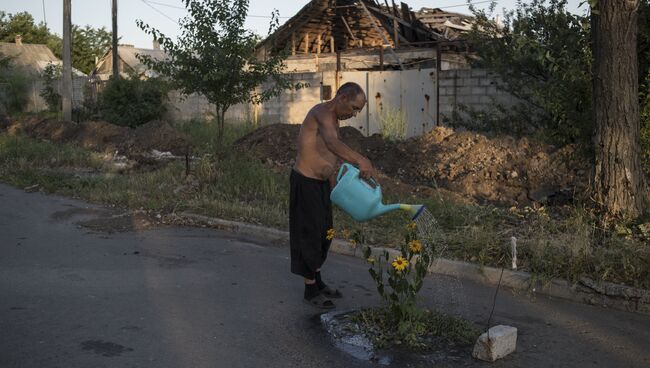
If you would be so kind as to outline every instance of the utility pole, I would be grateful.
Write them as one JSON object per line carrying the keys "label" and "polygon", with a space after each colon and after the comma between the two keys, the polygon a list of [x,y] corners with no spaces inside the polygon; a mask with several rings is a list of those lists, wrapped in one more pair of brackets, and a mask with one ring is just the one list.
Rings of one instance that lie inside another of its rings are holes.
{"label": "utility pole", "polygon": [[119,78],[119,72],[118,43],[117,8],[117,0],[112,0],[112,74],[114,78]]}
{"label": "utility pole", "polygon": [[72,121],[72,78],[71,55],[71,0],[63,0],[63,53],[62,98],[63,121]]}

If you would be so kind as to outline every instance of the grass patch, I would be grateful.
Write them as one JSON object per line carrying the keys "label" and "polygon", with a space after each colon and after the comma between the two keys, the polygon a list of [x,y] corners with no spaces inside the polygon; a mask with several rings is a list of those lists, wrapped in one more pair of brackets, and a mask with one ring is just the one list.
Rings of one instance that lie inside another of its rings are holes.
{"label": "grass patch", "polygon": [[[22,136],[0,135],[0,180],[20,188],[37,184],[45,191],[133,209],[143,209],[160,213],[187,211],[222,218],[259,224],[286,230],[288,226],[288,169],[271,168],[245,153],[234,151],[232,142],[255,128],[251,125],[226,125],[223,144],[217,143],[217,125],[198,121],[188,121],[177,125],[177,129],[191,137],[195,148],[193,154],[199,158],[191,163],[192,176],[186,177],[183,163],[173,161],[159,170],[117,174],[108,163],[109,157],[71,145],[41,142]],[[387,192],[384,202],[424,203],[437,220],[442,231],[444,248],[442,256],[492,266],[511,267],[510,236],[518,238],[518,268],[532,273],[538,279],[544,281],[560,278],[576,281],[585,275],[595,280],[614,282],[650,290],[650,248],[645,240],[624,232],[620,235],[596,228],[598,222],[588,210],[578,207],[555,209],[549,212],[543,208],[511,210],[497,207],[461,204],[440,197],[426,198]],[[342,231],[364,233],[366,244],[395,246],[403,241],[402,229],[409,219],[407,212],[395,211],[365,223],[358,223],[335,208],[335,223],[338,234]],[[80,169],[91,171],[93,175],[78,175]],[[632,230],[636,224],[626,224]]]}
{"label": "grass patch", "polygon": [[409,323],[409,328],[399,330],[390,317],[390,313],[384,308],[363,309],[350,317],[359,324],[362,332],[372,340],[374,346],[380,349],[401,347],[418,351],[429,351],[434,350],[442,345],[448,348],[449,344],[463,346],[471,345],[481,333],[470,321],[451,316],[434,310],[422,310],[418,317]]}

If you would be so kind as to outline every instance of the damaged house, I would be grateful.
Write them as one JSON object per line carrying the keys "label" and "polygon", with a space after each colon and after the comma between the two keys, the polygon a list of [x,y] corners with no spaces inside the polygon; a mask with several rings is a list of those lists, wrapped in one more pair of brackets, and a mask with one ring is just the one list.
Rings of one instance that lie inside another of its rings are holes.
{"label": "damaged house", "polygon": [[[358,116],[340,123],[355,127],[366,135],[378,134],[387,123],[401,128],[406,136],[419,135],[438,125],[444,125],[452,119],[461,105],[480,110],[493,104],[492,97],[498,96],[502,102],[512,97],[497,89],[490,77],[483,70],[471,70],[467,60],[468,48],[462,36],[471,26],[472,17],[427,7],[415,12],[405,3],[392,0],[312,0],[268,37],[260,42],[256,49],[256,56],[261,59],[272,53],[284,51],[289,55],[285,62],[287,72],[294,83],[301,82],[308,86],[299,90],[285,91],[277,97],[258,105],[242,104],[231,107],[226,113],[226,118],[266,124],[279,123],[300,124],[312,105],[331,99],[340,85],[350,81],[358,83],[366,92],[369,104]],[[178,120],[209,116],[215,110],[202,96],[194,95],[184,99],[177,92],[171,92],[169,118]],[[145,53],[157,58],[166,57],[164,52],[154,43],[154,49],[140,49],[125,45],[118,47],[120,73],[146,78],[151,76],[135,55]],[[107,79],[112,66],[110,49],[98,62],[94,74],[101,79]]]}
{"label": "damaged house", "polygon": [[365,89],[368,100],[367,106],[357,117],[341,122],[343,126],[353,126],[367,136],[381,132],[384,126],[403,127],[406,136],[419,135],[438,125],[444,125],[453,119],[461,105],[477,110],[485,110],[497,100],[508,105],[515,98],[497,89],[493,79],[485,70],[471,70],[467,58],[469,51],[462,35],[471,29],[472,17],[439,9],[424,8],[415,12],[404,2],[397,4],[392,0],[313,0],[257,46],[257,57],[263,58],[270,53],[284,50],[290,54],[285,63],[293,81],[307,83],[310,87],[295,91],[287,91],[278,97],[258,106],[236,107],[228,114],[232,117],[270,123],[301,123],[308,110],[315,104],[331,99],[339,86],[346,82],[356,82]]}
{"label": "damaged house", "polygon": [[309,87],[296,91],[287,91],[277,98],[254,108],[253,119],[259,117],[262,122],[276,123],[281,122],[299,124],[313,104],[331,99],[340,85],[349,81],[356,82],[365,89],[368,99],[367,108],[355,118],[340,123],[353,126],[368,135],[380,132],[383,124],[396,124],[402,126],[408,136],[420,134],[439,124],[438,108],[439,70],[468,68],[464,41],[454,41],[421,22],[416,14],[404,3],[399,4],[366,0],[312,0],[275,32],[258,45],[257,54],[260,59],[271,53],[287,50],[290,54],[286,61],[287,71],[294,81],[307,83]]}

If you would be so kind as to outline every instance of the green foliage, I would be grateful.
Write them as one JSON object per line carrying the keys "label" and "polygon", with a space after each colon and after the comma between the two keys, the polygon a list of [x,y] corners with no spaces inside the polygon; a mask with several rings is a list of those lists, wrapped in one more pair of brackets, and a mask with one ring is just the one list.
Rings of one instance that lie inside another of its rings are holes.
{"label": "green foliage", "polygon": [[[223,134],[224,124],[224,115],[228,108],[239,103],[258,103],[280,94],[284,89],[295,87],[285,75],[281,74],[286,53],[265,56],[263,61],[255,56],[255,48],[258,38],[254,33],[244,28],[248,8],[249,0],[186,0],[185,4],[188,14],[180,23],[181,34],[175,42],[156,29],[140,20],[136,21],[139,27],[158,41],[169,56],[167,60],[156,60],[146,55],[139,56],[140,60],[151,69],[170,79],[173,86],[184,94],[198,93],[204,96],[216,106],[216,117],[219,124],[219,138]],[[269,33],[278,27],[277,13],[273,13]],[[257,89],[266,81],[274,82],[268,87]]]}
{"label": "green foliage", "polygon": [[242,122],[235,124],[228,124],[221,141],[219,141],[218,134],[219,127],[214,120],[202,120],[194,119],[174,124],[176,129],[189,136],[192,142],[192,153],[200,156],[205,155],[216,155],[222,157],[226,155],[232,151],[232,147],[235,140],[246,135],[254,130],[255,126],[248,122]]}
{"label": "green foliage", "polygon": [[60,94],[59,94],[55,85],[60,78],[62,73],[62,69],[61,65],[57,65],[50,63],[45,67],[41,77],[44,83],[44,88],[40,91],[40,95],[45,101],[48,106],[48,111],[53,112],[61,111],[62,107],[62,99]]}
{"label": "green foliage", "polygon": [[112,123],[124,126],[135,127],[146,123],[152,120],[160,119],[166,111],[165,102],[167,98],[167,90],[165,85],[162,81],[155,79],[141,80],[134,77],[129,79],[119,78],[111,78],[106,85],[103,91],[99,94],[98,101],[98,108],[100,113],[103,118]]}
{"label": "green foliage", "polygon": [[49,29],[43,22],[36,24],[32,15],[26,12],[21,12],[14,14],[9,14],[0,10],[0,42],[14,42],[16,35],[22,35],[22,43],[37,44],[45,44],[49,46],[53,46],[61,42],[59,37],[50,33]]}
{"label": "green foliage", "polygon": [[4,108],[5,111],[10,114],[19,113],[23,111],[28,102],[29,87],[31,80],[27,75],[11,65],[11,58],[0,56],[0,106],[1,104],[0,111]]}
{"label": "green foliage", "polygon": [[[22,12],[14,14],[10,14],[0,11],[0,42],[14,42],[16,35],[22,35],[22,43],[33,44],[45,44],[58,58],[62,58],[62,40],[60,36],[51,32],[43,22],[36,24],[32,15],[26,12]],[[71,55],[73,67],[85,73],[89,73],[94,67],[95,56],[101,56],[111,43],[111,33],[103,27],[99,28],[94,28],[88,25],[84,27],[72,25],[72,44]]]}
{"label": "green foliage", "polygon": [[406,138],[407,128],[407,117],[405,112],[398,108],[393,108],[388,105],[384,105],[384,108],[380,116],[380,134],[386,139],[392,141],[402,140]]}
{"label": "green foliage", "polygon": [[82,28],[76,25],[72,25],[72,47],[71,51],[72,65],[77,69],[87,74],[91,72],[95,65],[95,57],[100,57],[110,47],[112,40],[112,34],[103,27],[99,28],[94,28],[88,25]]}
{"label": "green foliage", "polygon": [[[396,338],[412,346],[417,344],[419,337],[424,333],[423,318],[423,310],[416,306],[416,297],[422,286],[430,264],[434,257],[434,244],[422,244],[417,238],[417,226],[414,222],[407,225],[404,240],[399,247],[400,255],[392,259],[387,251],[373,256],[371,247],[365,247],[364,256],[370,265],[369,272],[377,286],[377,290],[384,303],[386,322],[394,327]],[[358,236],[354,238],[360,242],[364,239]]]}
{"label": "green foliage", "polygon": [[353,320],[361,325],[361,331],[371,338],[375,347],[380,349],[401,346],[418,351],[427,351],[441,348],[435,342],[442,338],[447,349],[451,345],[468,345],[474,342],[480,332],[468,321],[457,318],[436,311],[422,310],[419,322],[410,327],[413,329],[405,334],[393,325],[390,314],[385,308],[364,309],[353,316]]}
{"label": "green foliage", "polygon": [[474,61],[475,66],[489,69],[500,75],[504,79],[501,87],[535,107],[538,111],[531,111],[530,120],[521,122],[547,129],[553,136],[554,140],[560,143],[580,141],[586,142],[590,137],[592,129],[591,122],[591,75],[590,23],[588,17],[571,14],[566,9],[566,0],[534,0],[529,3],[518,2],[516,10],[505,13],[503,29],[490,20],[495,4],[486,12],[472,7],[472,11],[477,21],[468,38],[479,58]]}

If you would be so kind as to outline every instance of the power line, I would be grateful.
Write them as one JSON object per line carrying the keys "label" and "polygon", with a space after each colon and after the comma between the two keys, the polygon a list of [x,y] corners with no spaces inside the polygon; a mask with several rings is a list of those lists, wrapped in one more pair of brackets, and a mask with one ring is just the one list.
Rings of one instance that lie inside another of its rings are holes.
{"label": "power line", "polygon": [[[440,9],[458,7],[466,7],[469,5],[466,3],[464,4],[460,4],[447,6],[437,7]],[[490,3],[493,1],[491,0],[484,0],[486,1],[472,2],[471,5],[474,5],[486,3]]]}
{"label": "power line", "polygon": [[[163,3],[155,1],[148,1],[149,3],[167,7],[177,9],[185,10],[187,8],[179,6]],[[272,16],[260,15],[254,15],[248,14],[247,17],[258,18],[272,18]],[[283,18],[287,19],[292,17],[283,17],[281,16],[277,18]]]}
{"label": "power line", "polygon": [[176,20],[175,20],[163,12],[151,5],[148,1],[144,0],[141,0],[142,2],[153,10],[170,20],[176,24],[179,25],[178,21]]}

